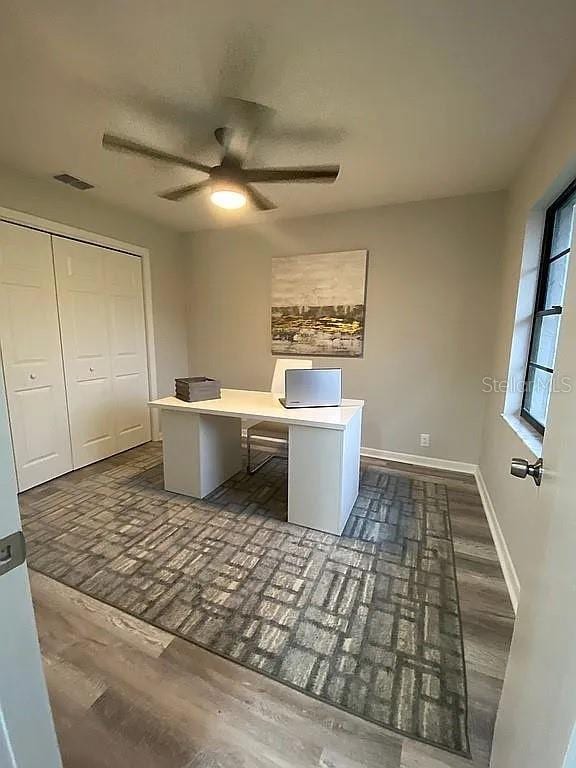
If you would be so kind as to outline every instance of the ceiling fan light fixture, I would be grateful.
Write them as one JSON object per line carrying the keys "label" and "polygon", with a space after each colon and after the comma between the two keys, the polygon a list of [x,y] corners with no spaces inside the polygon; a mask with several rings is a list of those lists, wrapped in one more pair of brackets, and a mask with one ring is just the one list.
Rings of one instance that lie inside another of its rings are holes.
{"label": "ceiling fan light fixture", "polygon": [[247,202],[246,194],[240,189],[232,186],[218,186],[212,189],[210,197],[212,203],[221,208],[231,210],[243,208]]}
{"label": "ceiling fan light fixture", "polygon": [[276,210],[276,204],[259,190],[259,184],[318,183],[329,184],[335,182],[339,174],[340,165],[283,167],[245,167],[253,139],[275,111],[254,102],[234,98],[226,100],[227,110],[227,124],[216,129],[214,136],[220,147],[220,162],[215,165],[210,165],[120,136],[108,133],[102,134],[103,149],[126,153],[175,166],[203,173],[206,178],[157,193],[159,198],[174,202],[182,201],[193,195],[208,193],[214,205],[228,211],[241,210],[248,206],[260,212]]}

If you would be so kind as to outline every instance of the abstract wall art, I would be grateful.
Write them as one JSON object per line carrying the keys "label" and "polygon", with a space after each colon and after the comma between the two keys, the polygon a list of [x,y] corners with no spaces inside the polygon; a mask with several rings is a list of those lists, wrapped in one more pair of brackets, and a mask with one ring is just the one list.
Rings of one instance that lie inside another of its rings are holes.
{"label": "abstract wall art", "polygon": [[345,357],[363,357],[367,260],[367,250],[337,252],[272,258],[271,330],[273,355]]}

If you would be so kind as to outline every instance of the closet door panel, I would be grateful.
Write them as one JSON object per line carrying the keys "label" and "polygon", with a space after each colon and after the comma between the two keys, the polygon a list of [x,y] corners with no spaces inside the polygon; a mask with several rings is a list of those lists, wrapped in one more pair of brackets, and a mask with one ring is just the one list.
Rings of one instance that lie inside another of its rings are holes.
{"label": "closet door panel", "polygon": [[118,451],[115,431],[114,403],[110,349],[106,271],[107,250],[102,248],[53,236],[54,256],[69,409],[74,468],[78,468],[111,455]]}
{"label": "closet door panel", "polygon": [[108,249],[54,237],[54,248],[66,374],[70,406],[72,441],[75,468],[148,441],[150,437],[150,419],[147,405],[148,397],[147,357],[140,258]]}
{"label": "closet door panel", "polygon": [[72,470],[72,459],[52,259],[50,235],[0,221],[0,335],[19,490],[23,490]]}
{"label": "closet door panel", "polygon": [[108,256],[107,277],[109,306],[112,376],[115,405],[115,424],[119,450],[124,450],[150,440],[150,417],[147,403],[149,396],[146,343],[141,268],[141,259],[127,254],[110,252]]}
{"label": "closet door panel", "polygon": [[74,288],[68,288],[66,306],[61,306],[61,314],[66,314],[66,337],[64,341],[67,354],[69,350],[72,358],[68,361],[74,379],[78,381],[110,379],[110,358],[108,348],[107,315],[102,293],[90,293],[86,291],[79,291]]}

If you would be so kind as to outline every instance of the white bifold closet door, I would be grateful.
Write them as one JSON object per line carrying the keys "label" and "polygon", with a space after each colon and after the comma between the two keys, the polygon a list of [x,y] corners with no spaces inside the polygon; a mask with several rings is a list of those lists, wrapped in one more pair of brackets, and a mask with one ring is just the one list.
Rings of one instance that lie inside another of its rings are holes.
{"label": "white bifold closet door", "polygon": [[149,396],[141,265],[138,257],[97,246],[53,236],[54,261],[60,318],[74,469],[150,440],[150,421],[147,403]]}
{"label": "white bifold closet door", "polygon": [[3,368],[10,414],[10,422],[19,490],[24,490],[72,470],[72,463],[64,375],[63,371],[50,235],[0,221],[0,332]]}

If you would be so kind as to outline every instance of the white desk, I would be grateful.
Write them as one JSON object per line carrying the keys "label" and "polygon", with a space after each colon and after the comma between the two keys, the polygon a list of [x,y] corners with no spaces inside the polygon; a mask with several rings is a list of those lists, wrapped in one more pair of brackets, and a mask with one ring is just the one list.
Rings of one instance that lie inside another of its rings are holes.
{"label": "white desk", "polygon": [[160,409],[163,443],[165,489],[198,498],[204,498],[227,479],[242,469],[241,418],[281,422],[289,425],[288,521],[334,534],[342,532],[358,494],[359,481],[361,422],[364,401],[343,399],[341,407],[285,409],[272,393],[223,389],[220,399],[189,403],[170,397],[150,402],[148,406]]}

